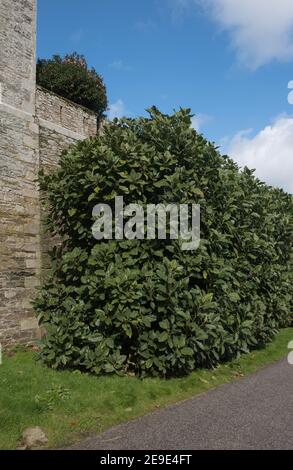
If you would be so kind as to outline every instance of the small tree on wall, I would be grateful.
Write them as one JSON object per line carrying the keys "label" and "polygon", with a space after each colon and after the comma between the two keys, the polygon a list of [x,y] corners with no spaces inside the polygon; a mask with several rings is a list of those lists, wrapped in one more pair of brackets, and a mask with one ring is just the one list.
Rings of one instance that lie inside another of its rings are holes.
{"label": "small tree on wall", "polygon": [[51,59],[39,59],[37,63],[37,84],[78,104],[86,107],[96,113],[99,119],[103,117],[108,105],[106,89],[103,79],[94,68],[89,69],[88,65],[84,56],[76,53],[64,55],[64,57],[55,54]]}

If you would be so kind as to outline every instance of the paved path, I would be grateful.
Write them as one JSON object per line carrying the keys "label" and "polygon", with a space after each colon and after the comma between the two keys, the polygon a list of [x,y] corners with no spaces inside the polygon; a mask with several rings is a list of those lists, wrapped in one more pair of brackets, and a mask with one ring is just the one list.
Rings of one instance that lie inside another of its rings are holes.
{"label": "paved path", "polygon": [[261,370],[253,375],[222,386],[198,396],[162,409],[141,418],[113,428],[99,435],[91,437],[73,446],[72,449],[131,450],[183,450],[216,449],[293,449],[293,367],[288,364],[286,359]]}

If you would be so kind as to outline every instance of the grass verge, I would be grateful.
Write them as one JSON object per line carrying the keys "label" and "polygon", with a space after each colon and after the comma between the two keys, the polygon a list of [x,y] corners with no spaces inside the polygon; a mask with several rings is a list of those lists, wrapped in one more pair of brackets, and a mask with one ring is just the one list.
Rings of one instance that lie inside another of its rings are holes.
{"label": "grass verge", "polygon": [[198,370],[186,377],[172,380],[152,379],[141,380],[131,377],[120,377],[116,376],[96,377],[76,372],[57,372],[46,368],[35,362],[34,352],[19,352],[10,357],[4,356],[0,371],[0,449],[16,449],[24,428],[41,425],[49,440],[48,448],[63,446],[85,437],[88,433],[99,432],[113,425],[135,418],[164,405],[181,400],[206,391],[219,385],[252,373],[258,369],[285,357],[288,352],[288,344],[293,338],[293,327],[281,331],[272,343],[264,349],[253,352],[229,363],[221,365],[213,370]]}

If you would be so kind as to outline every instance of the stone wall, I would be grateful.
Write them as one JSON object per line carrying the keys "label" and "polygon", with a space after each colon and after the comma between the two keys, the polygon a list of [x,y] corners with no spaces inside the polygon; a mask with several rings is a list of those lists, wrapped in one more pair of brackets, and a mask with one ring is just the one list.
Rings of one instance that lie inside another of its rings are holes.
{"label": "stone wall", "polygon": [[39,197],[35,179],[39,164],[39,129],[34,120],[35,104],[35,82],[36,4],[35,0],[0,0],[0,215],[1,219],[0,236],[0,342],[7,345],[16,342],[26,342],[35,337],[37,324],[30,302],[34,294],[34,288],[38,282],[40,267],[40,222]]}
{"label": "stone wall", "polygon": [[2,102],[15,108],[20,109],[30,114],[34,114],[35,98],[35,92],[36,32],[36,0],[0,0],[0,82],[2,98]]}
{"label": "stone wall", "polygon": [[35,179],[39,164],[38,159],[38,127],[32,120],[24,116],[20,117],[11,113],[6,113],[0,108],[0,215],[1,219],[0,242],[0,343],[26,342],[32,339],[35,335],[37,324],[33,314],[30,302],[34,295],[34,288],[38,283],[40,268],[39,235],[40,231],[39,216],[39,198]]}
{"label": "stone wall", "polygon": [[58,164],[59,154],[71,145],[80,140],[93,136],[97,134],[97,118],[95,114],[87,109],[37,86],[36,95],[36,116],[40,131],[40,166],[50,169]]}
{"label": "stone wall", "polygon": [[[42,88],[37,87],[36,94],[36,120],[39,125],[39,154],[40,168],[42,168],[47,172],[53,170],[58,164],[60,154],[78,141],[91,137],[97,134],[97,116],[92,112]],[[58,241],[53,240],[43,229],[41,224],[41,275],[43,280],[50,269],[50,261],[48,253]],[[41,220],[44,220],[45,215],[41,207]]]}
{"label": "stone wall", "polygon": [[64,133],[64,128],[75,133],[75,137],[92,136],[96,135],[97,131],[97,118],[95,113],[87,109],[38,86],[36,92],[36,115],[40,122],[40,125],[46,125],[46,122],[54,123],[55,127],[59,126]]}
{"label": "stone wall", "polygon": [[[35,296],[35,287],[39,285],[40,279],[45,276],[49,268],[48,250],[55,244],[44,231],[41,221],[44,216],[39,201],[39,194],[36,179],[40,167],[50,171],[57,166],[61,152],[77,142],[97,134],[97,118],[92,112],[42,89],[36,89],[36,109],[34,115],[0,103],[0,216],[1,220],[0,231],[0,343],[4,346],[20,343],[27,343],[39,337],[38,325],[31,304]],[[60,109],[63,110],[60,118]]]}
{"label": "stone wall", "polygon": [[[39,283],[44,261],[41,248],[44,244],[42,237],[40,200],[36,179],[40,168],[50,169],[58,164],[59,153],[74,143],[97,133],[97,120],[93,113],[45,90],[36,87],[35,75],[36,53],[36,0],[0,0],[0,343],[3,347],[17,343],[27,343],[39,336],[38,324],[31,303],[35,295],[35,288]],[[45,239],[46,247],[49,242]]]}

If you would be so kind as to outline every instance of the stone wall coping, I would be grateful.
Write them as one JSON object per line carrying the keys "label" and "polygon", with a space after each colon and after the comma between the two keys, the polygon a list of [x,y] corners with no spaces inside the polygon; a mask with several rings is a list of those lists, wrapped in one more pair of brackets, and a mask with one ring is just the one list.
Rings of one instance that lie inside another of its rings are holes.
{"label": "stone wall coping", "polygon": [[89,137],[86,135],[77,133],[64,127],[53,123],[53,122],[45,120],[41,118],[37,118],[38,121],[40,126],[56,132],[67,137],[77,140],[77,141],[84,140]]}
{"label": "stone wall coping", "polygon": [[2,104],[0,101],[0,112],[5,112],[9,114],[13,115],[18,118],[23,119],[24,119],[30,122],[34,122],[34,116],[30,113],[18,108],[16,108],[8,104],[2,102]]}

